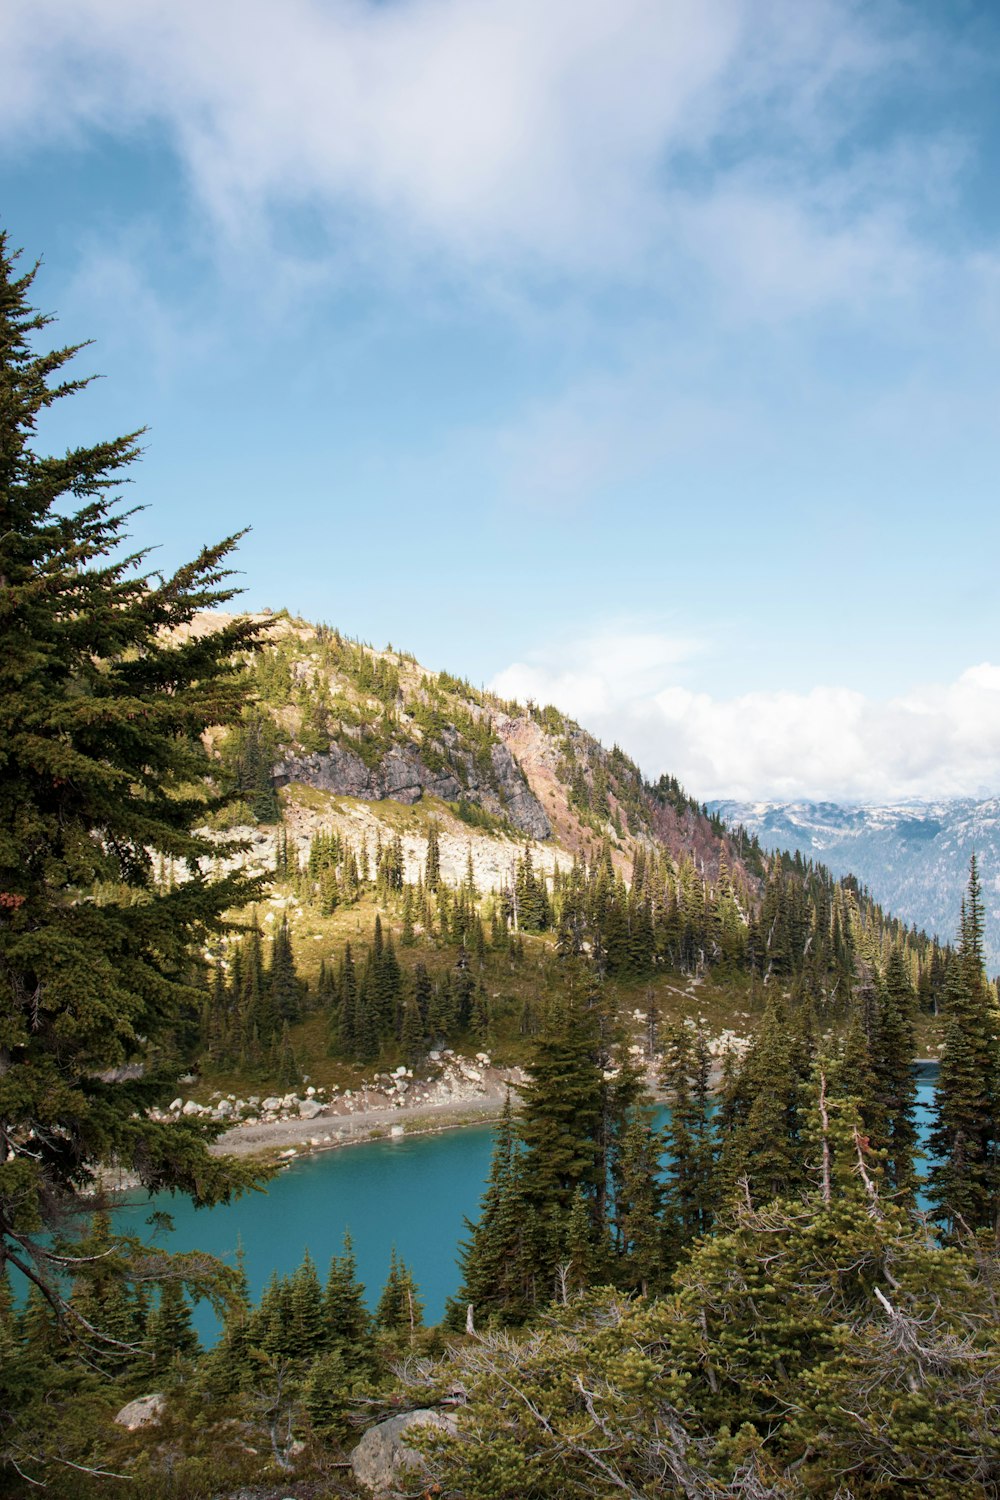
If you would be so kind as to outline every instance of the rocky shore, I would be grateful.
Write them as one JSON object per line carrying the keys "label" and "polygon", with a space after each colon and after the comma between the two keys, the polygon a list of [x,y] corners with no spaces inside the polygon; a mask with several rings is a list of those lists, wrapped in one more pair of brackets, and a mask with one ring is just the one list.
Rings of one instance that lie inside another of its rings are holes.
{"label": "rocky shore", "polygon": [[501,1111],[508,1088],[516,1092],[525,1079],[521,1068],[496,1068],[486,1052],[469,1059],[447,1049],[431,1053],[419,1074],[402,1066],[390,1073],[379,1073],[357,1089],[316,1089],[310,1086],[302,1092],[268,1096],[225,1097],[206,1105],[177,1098],[164,1115],[176,1117],[186,1115],[233,1123],[212,1146],[215,1153],[241,1156],[264,1155],[290,1159],[304,1153],[341,1146],[376,1137],[410,1135],[495,1117]]}

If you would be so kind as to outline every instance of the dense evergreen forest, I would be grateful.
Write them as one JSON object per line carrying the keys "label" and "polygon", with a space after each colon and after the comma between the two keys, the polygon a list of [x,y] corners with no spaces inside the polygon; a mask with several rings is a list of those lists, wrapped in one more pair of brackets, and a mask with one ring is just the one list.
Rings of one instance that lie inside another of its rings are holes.
{"label": "dense evergreen forest", "polygon": [[[34,450],[38,415],[80,387],[62,371],[77,350],[37,351],[46,320],[29,306],[31,280],[0,236],[0,962],[4,994],[0,1039],[0,1454],[7,1493],[89,1497],[123,1482],[136,1497],[356,1494],[346,1458],[363,1429],[385,1416],[430,1408],[450,1418],[419,1436],[431,1493],[473,1499],[569,1496],[990,1497],[1000,1493],[1000,1007],[983,965],[981,880],[974,861],[954,948],[899,925],[853,882],[723,834],[669,777],[650,788],[620,750],[604,751],[555,710],[501,705],[445,673],[430,684],[401,653],[377,653],[330,630],[276,644],[260,621],[222,616],[206,631],[191,622],[230,599],[230,537],[164,580],[127,552],[116,488],[138,454],[138,434],[50,459]],[[252,1187],[267,1171],[208,1151],[221,1122],[162,1114],[181,1072],[293,1084],[308,1064],[359,1070],[472,1040],[525,1064],[528,1082],[504,1111],[480,1215],[467,1234],[461,1280],[443,1327],[427,1328],[410,1271],[395,1258],[373,1316],[366,1311],[350,1244],[324,1249],[251,1305],[241,1271],[199,1254],[174,1256],[114,1230],[98,1177],[105,1163],[209,1205]],[[349,746],[367,772],[417,742],[424,771],[458,793],[416,813],[422,861],[414,871],[402,831],[347,839],[323,801],[304,841],[274,764]],[[537,728],[553,750],[551,801],[544,812],[580,835],[571,855],[553,863],[522,826],[538,805],[498,732],[499,714]],[[708,1025],[671,1002],[680,978],[710,988],[721,1014],[738,996],[747,1036],[719,1055]],[[941,1054],[930,1163],[916,1155],[913,1060],[930,1026]],[[498,838],[511,858],[509,878],[479,890],[471,838]],[[129,1433],[111,1420],[125,1400],[154,1392],[165,1398],[156,1423]],[[225,1331],[213,1350],[197,1347],[189,1307],[204,1296],[219,1308]],[[444,829],[468,830],[465,876],[444,876]],[[247,829],[270,829],[271,870],[249,874]],[[650,1125],[650,1080],[671,1106],[665,1131]]]}

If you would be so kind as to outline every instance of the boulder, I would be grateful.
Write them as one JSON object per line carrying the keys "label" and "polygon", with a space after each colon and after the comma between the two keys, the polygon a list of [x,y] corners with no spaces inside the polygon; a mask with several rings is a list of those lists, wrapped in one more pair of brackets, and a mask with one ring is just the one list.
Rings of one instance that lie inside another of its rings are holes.
{"label": "boulder", "polygon": [[421,1409],[392,1417],[369,1429],[363,1436],[351,1455],[352,1469],[357,1480],[369,1490],[376,1500],[386,1500],[413,1492],[415,1482],[425,1470],[423,1458],[404,1441],[409,1430],[417,1426],[437,1426],[452,1432],[456,1430],[454,1419],[432,1409]]}
{"label": "boulder", "polygon": [[131,1401],[121,1408],[113,1419],[116,1425],[120,1425],[131,1431],[147,1426],[155,1425],[159,1422],[166,1404],[166,1397],[161,1393],[151,1393]]}
{"label": "boulder", "polygon": [[322,1105],[312,1098],[308,1098],[300,1102],[299,1107],[299,1114],[300,1118],[308,1120],[314,1118],[322,1112]]}
{"label": "boulder", "polygon": [[202,1106],[192,1100],[188,1100],[183,1106],[181,1113],[185,1116],[194,1116],[202,1113]]}

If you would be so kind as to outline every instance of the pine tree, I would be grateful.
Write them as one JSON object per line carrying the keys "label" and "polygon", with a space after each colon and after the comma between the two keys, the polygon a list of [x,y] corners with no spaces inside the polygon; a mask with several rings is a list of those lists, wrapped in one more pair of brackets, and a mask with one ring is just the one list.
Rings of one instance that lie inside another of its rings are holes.
{"label": "pine tree", "polygon": [[916,1051],[914,1024],[916,998],[901,948],[897,944],[891,951],[883,978],[883,1000],[880,1053],[875,1067],[880,1084],[886,1127],[887,1176],[889,1187],[910,1197],[913,1191],[916,1174],[914,1158],[918,1140],[915,1118],[916,1083],[913,1064]]}
{"label": "pine tree", "polygon": [[963,908],[957,956],[949,968],[944,1010],[944,1036],[936,1093],[936,1122],[928,1144],[936,1161],[931,1170],[929,1191],[938,1216],[951,1231],[963,1224],[970,1229],[996,1229],[1000,1220],[1000,1019],[995,992],[987,981],[983,966],[983,910],[976,858],[972,855],[967,893]]}
{"label": "pine tree", "polygon": [[661,1082],[670,1097],[670,1116],[662,1136],[669,1162],[669,1173],[663,1190],[667,1259],[675,1260],[679,1248],[710,1228],[716,1196],[715,1165],[715,1136],[712,1124],[712,1102],[710,1092],[710,1057],[706,1035],[682,1025],[671,1029],[666,1039]]}
{"label": "pine tree", "polygon": [[425,887],[428,891],[434,893],[438,891],[441,880],[439,837],[436,822],[430,822],[428,829],[427,849],[424,878]]}
{"label": "pine tree", "polygon": [[645,1294],[660,1287],[664,1265],[663,1225],[662,1221],[664,1194],[660,1181],[660,1158],[664,1142],[647,1121],[639,1117],[632,1122],[625,1134],[617,1167],[615,1227],[619,1259],[618,1282]]}
{"label": "pine tree", "polygon": [[371,1361],[373,1348],[372,1335],[372,1321],[364,1302],[364,1287],[357,1281],[357,1268],[350,1235],[345,1230],[342,1255],[331,1258],[322,1306],[324,1347],[342,1354],[348,1367],[367,1367]]}
{"label": "pine tree", "polygon": [[153,1357],[154,1367],[158,1373],[167,1369],[177,1361],[189,1358],[199,1351],[199,1342],[192,1325],[190,1311],[180,1281],[168,1280],[161,1285],[158,1302],[148,1318],[147,1337]]}
{"label": "pine tree", "polygon": [[389,1274],[376,1308],[375,1323],[378,1329],[391,1335],[408,1334],[412,1346],[416,1331],[422,1324],[423,1307],[412,1274],[393,1248],[391,1253]]}
{"label": "pine tree", "polygon": [[[200,738],[207,726],[239,722],[244,694],[237,658],[258,643],[259,627],[239,617],[205,634],[182,631],[194,614],[230,599],[225,562],[236,538],[209,547],[167,579],[142,573],[144,555],[124,551],[128,513],[117,508],[115,489],[139,454],[139,433],[47,458],[35,449],[36,425],[49,408],[87,383],[61,374],[80,346],[36,354],[35,341],[50,319],[32,311],[28,299],[34,271],[18,276],[6,235],[0,233],[0,921],[0,1122],[8,1147],[0,1171],[0,1243],[7,1259],[60,1299],[51,1257],[40,1237],[54,1207],[89,1188],[98,1162],[116,1161],[137,1173],[144,1187],[179,1189],[200,1202],[217,1201],[260,1174],[206,1149],[219,1127],[189,1120],[168,1123],[150,1120],[149,1107],[171,1096],[161,1074],[109,1082],[107,1070],[172,1054],[171,1041],[182,1017],[199,1010],[201,987],[191,984],[190,954],[220,931],[225,911],[245,905],[257,887],[238,872],[216,879],[202,873],[228,849],[193,831],[222,801],[203,796],[214,765]],[[157,883],[159,863],[171,864],[179,876],[170,889]]]}
{"label": "pine tree", "polygon": [[272,1006],[278,1021],[293,1022],[299,1019],[301,1004],[301,985],[297,975],[288,920],[286,915],[274,935],[268,981]]}

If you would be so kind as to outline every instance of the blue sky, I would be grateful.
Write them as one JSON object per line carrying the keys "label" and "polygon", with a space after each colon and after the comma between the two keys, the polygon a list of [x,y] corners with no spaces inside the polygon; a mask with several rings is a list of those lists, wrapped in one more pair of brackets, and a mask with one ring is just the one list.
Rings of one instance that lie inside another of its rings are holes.
{"label": "blue sky", "polygon": [[283,606],[511,692],[549,698],[636,755],[648,775],[671,769],[698,795],[901,797],[1000,792],[997,469],[1000,404],[1000,12],[987,4],[729,0],[271,0],[6,0],[0,11],[0,214],[15,243],[44,258],[36,300],[59,314],[59,337],[97,340],[80,363],[107,376],[54,416],[44,438],[55,446],[148,425],[135,536],[169,566],[218,534],[253,525],[240,550],[248,606]]}

